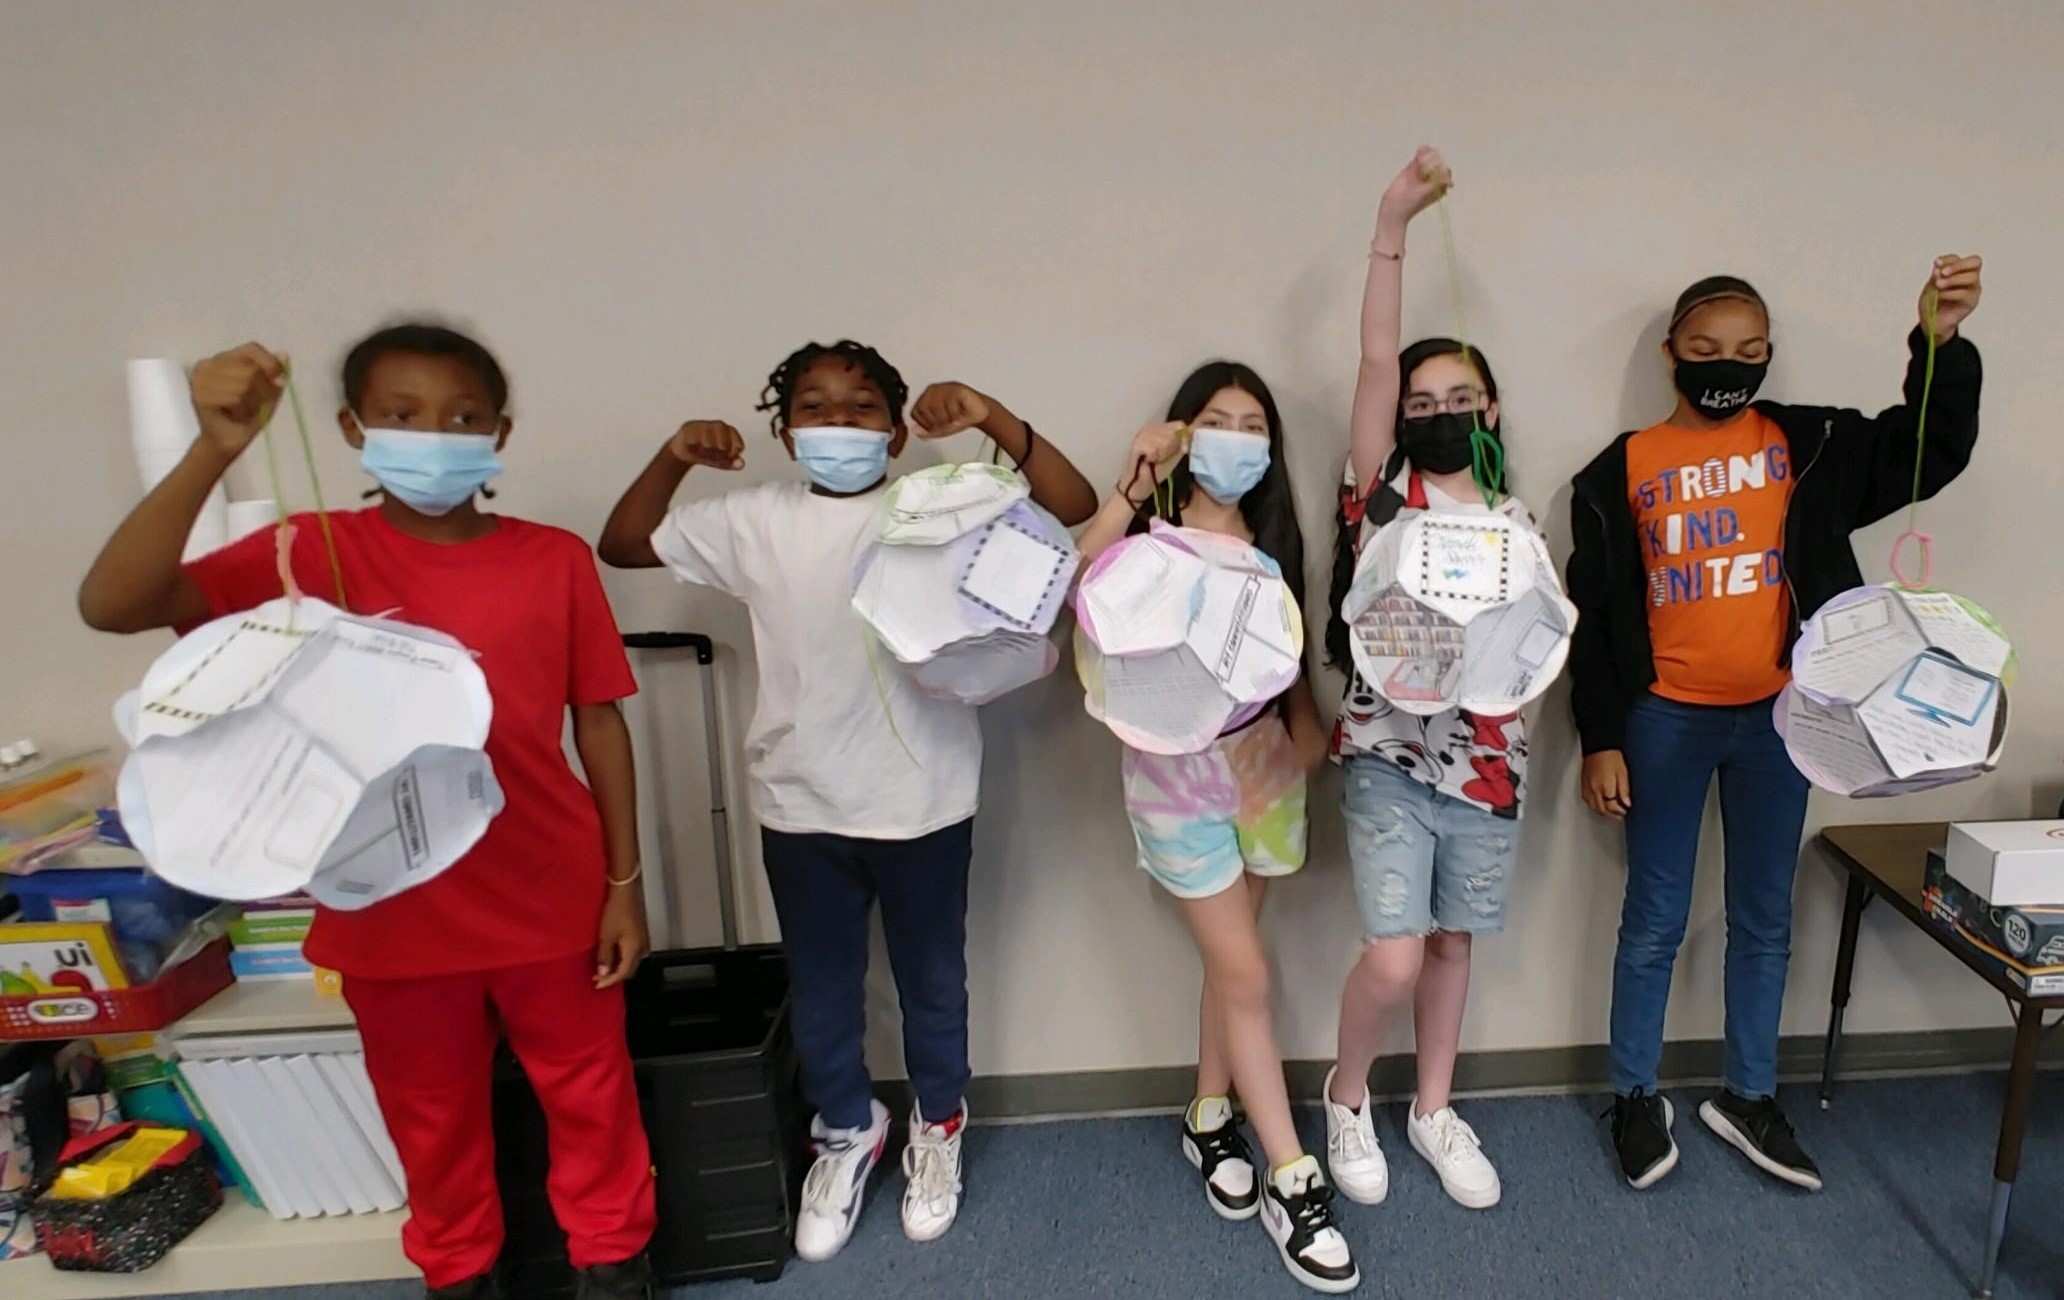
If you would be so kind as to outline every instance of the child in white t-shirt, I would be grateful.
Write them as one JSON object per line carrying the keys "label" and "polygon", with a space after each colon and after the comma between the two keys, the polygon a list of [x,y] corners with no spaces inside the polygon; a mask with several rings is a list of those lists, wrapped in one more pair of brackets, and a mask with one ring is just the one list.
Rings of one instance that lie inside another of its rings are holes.
{"label": "child in white t-shirt", "polygon": [[[742,468],[744,440],[730,424],[700,420],[682,425],[618,502],[597,549],[614,567],[669,567],[680,579],[735,595],[750,608],[760,693],[745,745],[752,808],[762,827],[764,858],[789,961],[794,1029],[818,1157],[805,1183],[795,1249],[806,1260],[828,1259],[849,1240],[869,1175],[887,1144],[890,1114],[874,1097],[863,1054],[869,915],[878,898],[904,1017],[905,1059],[918,1104],[911,1122],[902,1218],[907,1236],[925,1242],[945,1233],[958,1210],[968,1061],[965,926],[972,823],[977,807],[983,741],[974,706],[924,695],[901,673],[871,657],[868,634],[849,604],[856,563],[877,534],[889,460],[906,446],[906,385],[873,348],[845,341],[804,346],[772,373],[762,397],[776,436],[810,481],[767,483],[669,506],[690,468]],[[942,438],[972,427],[988,434],[1029,480],[1032,498],[1067,524],[1081,523],[1096,508],[1093,490],[1067,459],[1001,404],[960,383],[929,387],[910,411],[920,438]]]}

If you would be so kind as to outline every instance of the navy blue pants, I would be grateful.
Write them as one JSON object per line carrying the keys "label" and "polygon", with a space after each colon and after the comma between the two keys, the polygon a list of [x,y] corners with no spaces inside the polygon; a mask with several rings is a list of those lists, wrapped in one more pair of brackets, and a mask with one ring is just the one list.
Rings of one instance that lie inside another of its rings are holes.
{"label": "navy blue pants", "polygon": [[829,1128],[866,1128],[872,1121],[872,1087],[864,1059],[865,981],[869,960],[870,914],[877,898],[902,1011],[905,1064],[925,1121],[942,1123],[958,1113],[969,1077],[965,934],[973,819],[913,840],[892,841],[762,830],[764,859],[790,968],[793,1024],[806,1096]]}

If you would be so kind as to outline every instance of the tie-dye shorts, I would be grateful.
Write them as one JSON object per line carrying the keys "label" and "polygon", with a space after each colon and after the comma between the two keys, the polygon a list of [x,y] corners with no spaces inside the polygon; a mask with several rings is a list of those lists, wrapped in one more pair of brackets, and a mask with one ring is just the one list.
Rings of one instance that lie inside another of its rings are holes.
{"label": "tie-dye shorts", "polygon": [[1137,840],[1139,865],[1178,898],[1206,898],[1234,886],[1246,872],[1264,876],[1288,875],[1305,865],[1307,838],[1306,774],[1280,714],[1272,709],[1243,729],[1221,737],[1202,753],[1176,756],[1153,755],[1127,748],[1122,759],[1125,803]]}

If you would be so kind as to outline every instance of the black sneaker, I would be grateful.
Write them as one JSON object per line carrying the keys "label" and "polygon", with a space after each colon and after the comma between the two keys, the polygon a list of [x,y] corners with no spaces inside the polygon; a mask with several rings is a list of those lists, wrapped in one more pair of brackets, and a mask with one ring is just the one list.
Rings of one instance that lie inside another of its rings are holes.
{"label": "black sneaker", "polygon": [[615,1265],[599,1265],[580,1270],[574,1300],[654,1300],[653,1276],[648,1253],[641,1252],[629,1259]]}
{"label": "black sneaker", "polygon": [[1207,1097],[1193,1104],[1184,1115],[1182,1149],[1185,1156],[1203,1175],[1208,1201],[1214,1211],[1226,1220],[1246,1220],[1260,1211],[1260,1190],[1250,1151],[1228,1099]]}
{"label": "black sneaker", "polygon": [[1613,1142],[1624,1174],[1630,1186],[1638,1190],[1646,1189],[1659,1181],[1677,1166],[1679,1155],[1671,1130],[1674,1123],[1674,1110],[1667,1099],[1638,1087],[1627,1096],[1616,1098],[1608,1113],[1611,1119]]}
{"label": "black sneaker", "polygon": [[489,1273],[452,1286],[426,1289],[426,1300],[501,1300],[501,1290],[494,1274]]}
{"label": "black sneaker", "polygon": [[1284,1263],[1292,1276],[1309,1288],[1326,1293],[1345,1293],[1359,1286],[1360,1277],[1345,1240],[1335,1224],[1330,1206],[1334,1191],[1325,1182],[1316,1158],[1307,1155],[1275,1173],[1267,1183],[1261,1216],[1265,1229],[1276,1243]]}
{"label": "black sneaker", "polygon": [[1813,1192],[1824,1186],[1817,1165],[1800,1147],[1793,1129],[1773,1098],[1747,1099],[1725,1090],[1702,1104],[1699,1117],[1717,1135],[1744,1154],[1758,1168],[1787,1183]]}

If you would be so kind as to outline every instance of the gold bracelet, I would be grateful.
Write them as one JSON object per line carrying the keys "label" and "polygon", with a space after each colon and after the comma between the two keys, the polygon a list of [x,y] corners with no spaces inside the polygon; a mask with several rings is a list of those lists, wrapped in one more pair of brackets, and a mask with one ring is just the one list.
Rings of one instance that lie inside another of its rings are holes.
{"label": "gold bracelet", "polygon": [[605,875],[608,884],[613,887],[620,887],[627,886],[641,879],[643,867],[641,862],[628,877],[620,879]]}

